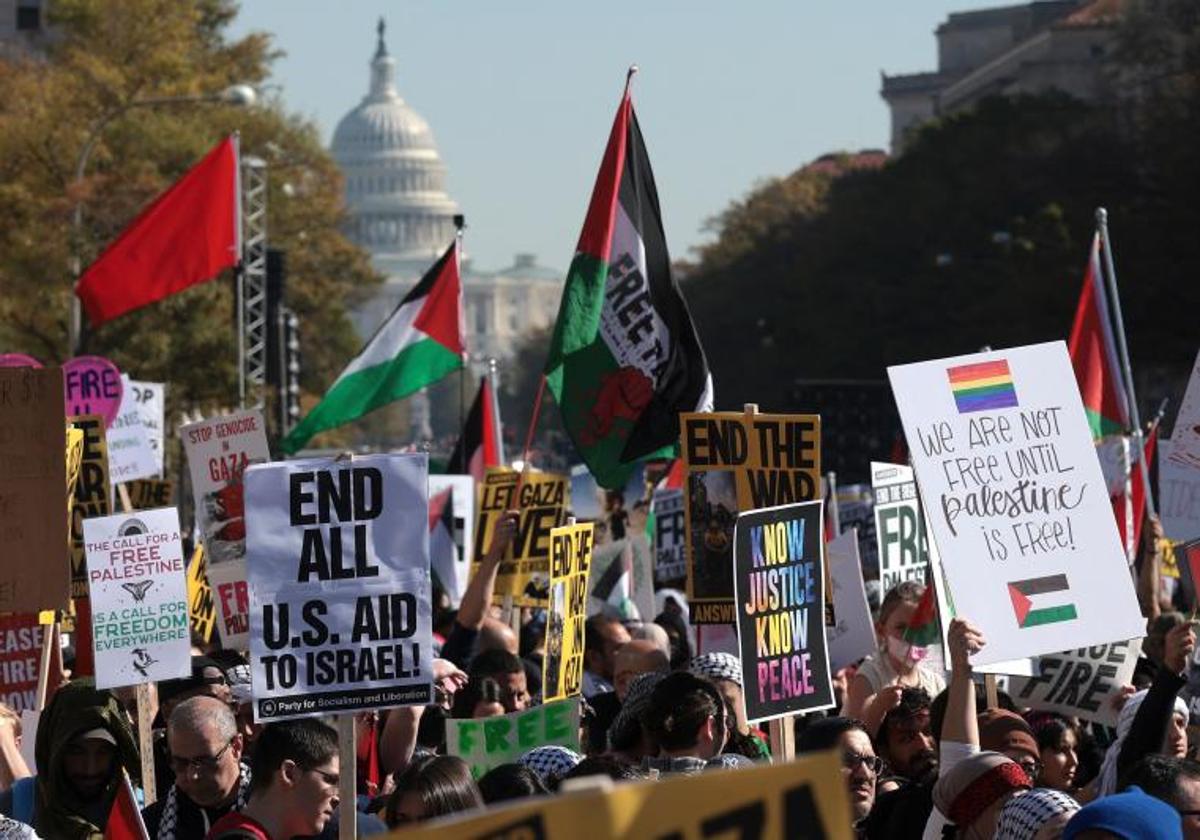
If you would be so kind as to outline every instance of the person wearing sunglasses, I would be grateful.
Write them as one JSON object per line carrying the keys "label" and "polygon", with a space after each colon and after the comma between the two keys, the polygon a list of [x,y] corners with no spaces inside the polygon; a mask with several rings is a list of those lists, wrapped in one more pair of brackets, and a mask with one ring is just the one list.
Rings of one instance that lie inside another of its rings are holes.
{"label": "person wearing sunglasses", "polygon": [[197,696],[183,701],[175,706],[169,718],[167,730],[168,762],[174,776],[174,783],[157,801],[142,811],[151,840],[203,840],[212,825],[231,810],[245,806],[250,776],[249,769],[241,763],[244,746],[235,715],[228,704],[209,696]]}
{"label": "person wearing sunglasses", "polygon": [[799,736],[796,745],[797,754],[821,752],[836,748],[840,751],[843,779],[847,787],[851,809],[852,824],[857,827],[868,817],[874,805],[876,794],[876,781],[883,764],[883,760],[875,754],[871,740],[863,724],[859,721],[845,717],[831,717],[812,721]]}
{"label": "person wearing sunglasses", "polygon": [[319,720],[299,719],[271,723],[265,726],[257,741],[251,764],[251,778],[248,801],[241,811],[231,811],[214,824],[206,840],[285,840],[319,834],[336,812],[338,805],[339,762],[337,732]]}

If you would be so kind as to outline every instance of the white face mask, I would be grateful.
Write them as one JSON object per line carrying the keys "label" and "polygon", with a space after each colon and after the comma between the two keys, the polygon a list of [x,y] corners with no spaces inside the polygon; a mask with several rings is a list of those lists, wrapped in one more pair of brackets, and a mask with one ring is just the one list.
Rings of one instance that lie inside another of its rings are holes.
{"label": "white face mask", "polygon": [[915,646],[901,638],[889,635],[886,638],[886,650],[889,655],[900,662],[915,664],[925,659],[928,653],[928,648],[924,646]]}

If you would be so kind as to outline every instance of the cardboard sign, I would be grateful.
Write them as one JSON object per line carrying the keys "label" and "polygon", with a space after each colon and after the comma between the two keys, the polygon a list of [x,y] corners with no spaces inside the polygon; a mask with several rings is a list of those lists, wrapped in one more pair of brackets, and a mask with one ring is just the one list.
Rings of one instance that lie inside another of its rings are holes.
{"label": "cardboard sign", "polygon": [[218,619],[217,627],[223,646],[228,649],[248,650],[250,646],[250,600],[246,559],[241,559],[207,567],[207,574]]}
{"label": "cardboard sign", "polygon": [[202,545],[197,545],[187,568],[187,590],[189,619],[191,632],[207,643],[211,640],[216,614],[212,590],[207,577],[207,566]]}
{"label": "cardboard sign", "polygon": [[404,828],[405,840],[444,840],[449,837],[496,840],[596,840],[656,838],[754,838],[805,838],[809,840],[852,840],[855,835],[850,823],[850,808],[838,754],[832,751],[804,756],[771,766],[761,765],[732,772],[710,772],[638,782],[621,783],[607,790],[590,789],[493,805],[487,808]]}
{"label": "cardboard sign", "polygon": [[446,724],[446,741],[448,754],[460,757],[470,765],[473,777],[477,779],[501,764],[513,763],[523,754],[536,747],[547,745],[560,745],[579,752],[579,729],[580,713],[578,700],[563,700],[538,706],[505,715],[474,719],[447,719]]}
{"label": "cardboard sign", "polygon": [[[451,606],[457,608],[470,576],[470,553],[474,544],[475,508],[476,498],[475,481],[471,475],[440,475],[430,474],[429,479],[429,496],[431,508],[431,561],[433,570],[450,598]],[[449,504],[443,531],[448,529],[452,545],[445,551],[439,551],[434,541],[439,534],[438,523],[434,522],[433,509],[435,501],[449,490],[450,495],[446,499]]]}
{"label": "cardboard sign", "polygon": [[824,503],[820,500],[740,513],[735,525],[735,565],[734,576],[738,634],[747,720],[767,720],[795,713],[831,708],[834,704],[824,629],[825,599],[823,517]]}
{"label": "cardboard sign", "polygon": [[177,509],[172,507],[90,519],[83,522],[91,603],[96,682],[97,688],[112,688],[183,677],[190,675],[190,634],[186,577]]}
{"label": "cardboard sign", "polygon": [[0,702],[17,712],[35,709],[41,653],[43,628],[39,625],[37,613],[15,613],[0,616]]}
{"label": "cardboard sign", "polygon": [[142,426],[141,416],[133,397],[132,391],[128,386],[128,378],[124,379],[126,386],[117,416],[110,423],[107,432],[110,480],[114,485],[157,475],[159,471],[146,431]]}
{"label": "cardboard sign", "polygon": [[1171,458],[1172,446],[1171,440],[1158,440],[1159,487],[1159,512],[1165,535],[1176,542],[1200,537],[1200,470],[1179,464]]}
{"label": "cardboard sign", "polygon": [[126,487],[133,509],[146,509],[156,507],[170,506],[173,499],[174,481],[155,478],[136,480],[128,483]]}
{"label": "cardboard sign", "polygon": [[[565,524],[570,501],[566,476],[548,473],[526,472],[523,481],[517,472],[501,467],[489,467],[478,490],[477,515],[473,561],[475,568],[482,559],[491,543],[496,525],[506,510],[519,509],[519,525],[509,553],[500,565],[495,590],[497,601],[510,594],[515,605],[544,607],[548,599],[550,540],[550,531]],[[520,498],[514,498],[519,484]]]}
{"label": "cardboard sign", "polygon": [[686,559],[686,518],[684,510],[684,494],[682,489],[666,489],[654,491],[652,504],[653,522],[654,578],[655,587],[682,589],[686,587],[687,570]]}
{"label": "cardboard sign", "polygon": [[956,612],[978,624],[989,643],[974,659],[980,665],[1139,637],[1145,630],[1065,344],[1056,342],[888,368],[889,375]]}
{"label": "cardboard sign", "polygon": [[884,595],[901,582],[910,580],[924,585],[929,578],[930,553],[937,550],[930,537],[927,516],[922,516],[916,483],[911,467],[872,461],[871,470],[874,498],[875,527],[881,588]]}
{"label": "cardboard sign", "polygon": [[242,476],[248,466],[270,461],[270,453],[261,412],[252,409],[183,426],[180,432],[187,457],[194,498],[197,528],[206,547],[208,565],[212,567],[244,557],[245,551],[245,528]]}
{"label": "cardboard sign", "polygon": [[1117,642],[1037,657],[1034,665],[1032,677],[1010,676],[1008,692],[1018,706],[1056,713],[1069,717],[1079,717],[1110,727],[1116,727],[1118,712],[1112,702],[1123,686],[1132,684],[1133,673],[1141,648],[1141,638],[1129,641]]}
{"label": "cardboard sign", "polygon": [[1192,370],[1186,390],[1178,411],[1171,439],[1171,447],[1170,460],[1178,465],[1200,471],[1200,354],[1198,354]]}
{"label": "cardboard sign", "polygon": [[60,369],[2,368],[0,372],[0,474],[3,478],[0,503],[0,612],[64,608],[70,589],[63,518],[64,490],[67,484],[61,374]]}
{"label": "cardboard sign", "polygon": [[584,667],[584,627],[587,616],[588,585],[595,528],[590,522],[553,529],[551,535],[550,592],[546,629],[545,662],[542,691],[543,701],[548,702],[577,696],[581,693]]}
{"label": "cardboard sign", "polygon": [[850,529],[825,545],[835,604],[836,625],[825,628],[831,672],[837,671],[877,651],[877,640],[869,607],[864,590],[862,568],[860,562],[858,537],[855,529]]}
{"label": "cardboard sign", "polygon": [[[245,474],[252,683],[255,720],[297,718],[432,702],[432,616],[429,559],[426,454],[393,454],[344,459],[307,459],[250,468]],[[213,582],[219,605],[224,599],[221,583]]]}
{"label": "cardboard sign", "polygon": [[94,415],[69,418],[72,425],[83,432],[83,447],[78,479],[76,483],[71,514],[71,598],[88,598],[88,592],[83,522],[90,518],[106,516],[112,512],[112,491],[109,478],[109,467],[105,423],[102,417]]}
{"label": "cardboard sign", "polygon": [[164,383],[146,382],[127,380],[124,385],[130,391],[153,454],[157,475],[162,475],[164,467],[165,387]]}
{"label": "cardboard sign", "polygon": [[734,622],[733,563],[733,528],[738,512],[813,500],[821,497],[820,462],[820,418],[815,415],[778,415],[719,412],[680,415],[682,448],[685,470],[685,516],[687,532],[688,595],[693,624],[730,624]]}
{"label": "cardboard sign", "polygon": [[124,388],[121,373],[114,363],[104,357],[85,355],[70,359],[62,367],[65,411],[66,416],[100,415],[106,427],[112,424],[120,409]]}

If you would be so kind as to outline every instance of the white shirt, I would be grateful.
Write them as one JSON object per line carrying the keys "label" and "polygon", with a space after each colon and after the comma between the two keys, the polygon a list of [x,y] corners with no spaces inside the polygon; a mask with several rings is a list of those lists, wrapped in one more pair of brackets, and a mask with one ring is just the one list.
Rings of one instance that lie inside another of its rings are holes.
{"label": "white shirt", "polygon": [[[939,759],[938,778],[944,776],[957,764],[980,752],[980,748],[975,745],[952,741],[942,740],[939,749]],[[939,810],[935,804],[931,811],[923,833],[923,840],[939,840],[943,835],[943,828],[949,824],[949,820]]]}
{"label": "white shirt", "polygon": [[614,691],[614,687],[604,679],[590,672],[585,670],[583,678],[582,693],[585,699],[590,699],[598,694]]}

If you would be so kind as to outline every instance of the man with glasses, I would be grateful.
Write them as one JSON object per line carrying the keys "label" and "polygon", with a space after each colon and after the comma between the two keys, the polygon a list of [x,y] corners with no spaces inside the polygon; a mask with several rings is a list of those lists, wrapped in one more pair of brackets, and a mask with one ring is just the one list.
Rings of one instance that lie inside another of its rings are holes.
{"label": "man with glasses", "polygon": [[319,834],[336,812],[338,805],[339,762],[337,732],[320,721],[309,718],[268,724],[259,735],[252,761],[249,800],[241,811],[231,811],[214,824],[207,840],[285,840]]}
{"label": "man with glasses", "polygon": [[203,840],[215,822],[232,810],[245,805],[250,778],[249,768],[241,763],[244,746],[233,711],[227,703],[208,695],[187,699],[175,705],[169,717],[166,740],[169,754],[168,762],[175,781],[162,797],[142,812],[151,840]]}
{"label": "man with glasses", "polygon": [[843,778],[847,787],[851,808],[852,824],[857,827],[866,819],[874,805],[876,793],[876,781],[883,762],[875,753],[870,738],[861,722],[844,716],[813,720],[801,734],[796,744],[796,752],[800,754],[825,751],[837,747],[841,753]]}

